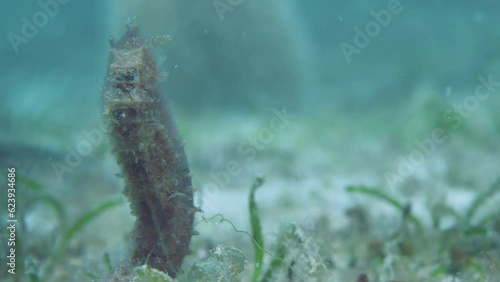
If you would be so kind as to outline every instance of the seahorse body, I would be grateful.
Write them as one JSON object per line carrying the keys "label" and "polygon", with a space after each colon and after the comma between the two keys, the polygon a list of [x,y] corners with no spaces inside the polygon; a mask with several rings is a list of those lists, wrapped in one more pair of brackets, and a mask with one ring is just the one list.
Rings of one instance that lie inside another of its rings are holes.
{"label": "seahorse body", "polygon": [[182,142],[179,138],[173,119],[161,98],[157,86],[159,72],[155,62],[149,53],[150,46],[140,37],[137,26],[127,26],[127,33],[117,42],[111,44],[109,69],[102,95],[104,106],[104,118],[113,143],[113,151],[123,171],[127,184],[124,193],[129,199],[132,211],[137,218],[132,235],[134,246],[131,260],[134,265],[146,264],[168,273],[171,277],[175,277],[181,266],[184,257],[188,254],[190,240],[193,233],[193,216],[197,210],[193,204],[193,192],[189,170]]}

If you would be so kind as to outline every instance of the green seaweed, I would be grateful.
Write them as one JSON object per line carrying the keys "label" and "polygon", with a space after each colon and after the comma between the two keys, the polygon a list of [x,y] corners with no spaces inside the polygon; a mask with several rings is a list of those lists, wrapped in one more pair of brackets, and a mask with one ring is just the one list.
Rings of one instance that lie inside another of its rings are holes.
{"label": "green seaweed", "polygon": [[280,244],[275,252],[275,255],[270,263],[269,267],[265,273],[260,281],[263,282],[271,281],[273,275],[281,265],[285,264],[285,263],[284,259],[287,252],[286,253],[286,248],[281,244]]}
{"label": "green seaweed", "polygon": [[30,178],[17,175],[17,183],[35,192],[36,196],[30,201],[32,202],[27,203],[27,206],[33,206],[34,203],[39,202],[46,204],[49,207],[53,209],[61,225],[64,226],[66,222],[66,213],[64,205],[61,201],[49,194],[46,190],[43,185]]}
{"label": "green seaweed", "polygon": [[24,273],[27,275],[30,282],[39,282],[40,280],[40,274],[39,265],[35,258],[31,256],[28,256],[24,261],[24,265],[25,269]]}
{"label": "green seaweed", "polygon": [[397,209],[413,224],[420,233],[424,233],[424,229],[423,225],[419,219],[412,214],[407,211],[408,206],[401,203],[399,201],[385,193],[379,189],[362,186],[348,186],[346,189],[347,192],[356,193],[361,193],[376,198],[385,202]]}
{"label": "green seaweed", "polygon": [[263,252],[264,245],[259,214],[257,204],[255,200],[255,194],[256,190],[264,184],[264,177],[257,177],[252,185],[249,198],[249,208],[250,220],[252,231],[252,237],[256,244],[254,244],[255,264],[253,276],[252,281],[257,281],[262,271],[264,255],[264,250]]}
{"label": "green seaweed", "polygon": [[109,254],[110,253],[105,253],[103,256],[103,260],[104,264],[106,267],[108,272],[111,273],[112,273],[114,269],[112,265],[111,258]]}
{"label": "green seaweed", "polygon": [[62,251],[66,249],[71,240],[83,230],[88,224],[101,215],[105,212],[123,203],[123,199],[113,199],[102,202],[98,205],[92,209],[88,211],[82,215],[66,230],[62,236],[58,246],[56,249],[56,255],[60,255]]}
{"label": "green seaweed", "polygon": [[466,213],[466,219],[467,219],[469,223],[473,218],[478,210],[487,200],[491,199],[493,195],[499,192],[500,192],[500,178],[499,178],[486,190],[477,195],[471,205],[468,209]]}

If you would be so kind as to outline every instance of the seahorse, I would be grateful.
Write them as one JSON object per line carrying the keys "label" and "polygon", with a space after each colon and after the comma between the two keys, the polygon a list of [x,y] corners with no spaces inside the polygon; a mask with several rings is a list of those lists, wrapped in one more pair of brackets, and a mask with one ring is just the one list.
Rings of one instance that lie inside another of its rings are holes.
{"label": "seahorse", "polygon": [[117,43],[111,39],[110,62],[102,93],[104,120],[113,145],[113,151],[122,170],[127,184],[124,193],[129,199],[132,212],[137,218],[131,235],[134,243],[131,259],[133,265],[147,264],[152,267],[165,272],[174,278],[180,270],[183,259],[189,252],[189,245],[192,235],[197,234],[193,229],[194,212],[199,211],[193,204],[193,191],[188,164],[184,150],[183,142],[179,137],[173,118],[158,89],[159,69],[151,53],[152,45],[141,37],[137,24],[127,24],[127,31]]}

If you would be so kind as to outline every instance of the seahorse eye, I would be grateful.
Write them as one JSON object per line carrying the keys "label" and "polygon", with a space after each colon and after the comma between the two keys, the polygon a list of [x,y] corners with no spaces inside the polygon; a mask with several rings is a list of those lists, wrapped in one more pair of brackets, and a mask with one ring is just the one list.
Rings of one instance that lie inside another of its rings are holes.
{"label": "seahorse eye", "polygon": [[129,120],[134,119],[137,115],[137,111],[133,108],[119,108],[121,109],[116,109],[112,111],[115,118],[120,121],[125,120]]}
{"label": "seahorse eye", "polygon": [[128,137],[134,132],[138,125],[136,118],[139,115],[136,109],[129,107],[127,108],[123,108],[113,109],[112,113],[117,122],[115,126],[115,130],[123,137]]}

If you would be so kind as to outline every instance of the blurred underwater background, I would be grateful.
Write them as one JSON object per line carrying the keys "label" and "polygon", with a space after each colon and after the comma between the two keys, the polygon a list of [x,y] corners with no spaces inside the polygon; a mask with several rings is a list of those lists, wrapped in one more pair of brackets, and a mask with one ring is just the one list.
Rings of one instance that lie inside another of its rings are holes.
{"label": "blurred underwater background", "polygon": [[[185,259],[178,281],[199,281],[189,274],[194,265],[207,260],[219,244],[239,249],[246,257],[246,269],[234,275],[215,274],[222,281],[500,281],[500,28],[500,2],[491,0],[475,1],[378,0],[374,1],[225,0],[195,1],[167,0],[44,0],[36,1],[3,1],[0,5],[1,17],[0,66],[0,164],[5,177],[1,174],[0,217],[7,226],[7,168],[16,168],[16,214],[18,219],[15,275],[10,274],[6,263],[1,263],[1,281],[99,281],[124,262],[130,248],[130,231],[135,221],[123,192],[125,184],[103,126],[101,93],[109,62],[110,36],[118,40],[125,31],[125,21],[134,18],[145,38],[167,35],[172,39],[156,48],[153,52],[165,80],[158,85],[175,118],[179,134],[184,141],[195,192],[195,205],[203,211],[196,215],[195,229],[199,234],[191,239],[192,254]],[[2,262],[10,254],[5,226],[0,234]]]}

